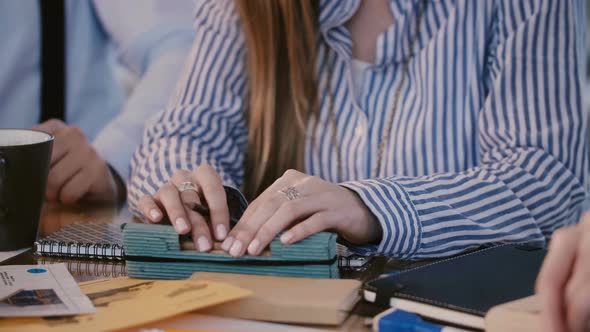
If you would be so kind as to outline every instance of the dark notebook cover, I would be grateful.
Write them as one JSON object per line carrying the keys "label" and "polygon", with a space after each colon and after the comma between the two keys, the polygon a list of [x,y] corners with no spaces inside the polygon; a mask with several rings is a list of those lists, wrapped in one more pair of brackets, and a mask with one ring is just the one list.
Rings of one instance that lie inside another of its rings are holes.
{"label": "dark notebook cover", "polygon": [[487,311],[496,305],[532,295],[536,278],[547,250],[521,245],[501,245],[450,258],[410,270],[400,272],[367,282],[364,287],[365,292],[374,293],[375,297],[375,303],[381,306],[388,307],[392,297],[399,298],[484,317]]}

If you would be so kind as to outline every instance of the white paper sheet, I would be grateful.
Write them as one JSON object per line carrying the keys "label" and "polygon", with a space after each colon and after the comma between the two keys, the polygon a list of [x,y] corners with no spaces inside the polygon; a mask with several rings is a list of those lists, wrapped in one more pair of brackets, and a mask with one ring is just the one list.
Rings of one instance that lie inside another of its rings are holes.
{"label": "white paper sheet", "polygon": [[20,254],[26,251],[31,248],[24,248],[22,249],[21,249],[13,251],[0,251],[0,262],[2,262]]}
{"label": "white paper sheet", "polygon": [[48,265],[12,265],[0,266],[0,317],[38,317],[71,315],[95,313],[94,306],[88,297],[81,291],[63,263]]}

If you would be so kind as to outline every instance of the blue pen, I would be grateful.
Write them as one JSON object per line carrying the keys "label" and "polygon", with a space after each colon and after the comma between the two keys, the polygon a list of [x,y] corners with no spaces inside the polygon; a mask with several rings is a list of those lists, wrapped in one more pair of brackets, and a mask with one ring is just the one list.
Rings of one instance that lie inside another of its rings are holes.
{"label": "blue pen", "polygon": [[391,308],[376,316],[373,320],[373,327],[374,331],[383,332],[392,332],[390,331],[399,332],[470,332],[466,330],[456,328],[443,326],[424,321],[424,320],[415,314],[394,308]]}

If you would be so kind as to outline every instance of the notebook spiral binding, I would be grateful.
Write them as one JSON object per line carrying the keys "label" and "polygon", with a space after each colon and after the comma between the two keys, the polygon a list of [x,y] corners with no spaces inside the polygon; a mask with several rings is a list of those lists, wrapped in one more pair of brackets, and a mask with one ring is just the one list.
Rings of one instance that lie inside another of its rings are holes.
{"label": "notebook spiral binding", "polygon": [[56,257],[70,257],[90,259],[99,259],[124,260],[124,246],[117,244],[97,244],[77,242],[70,242],[50,240],[42,240],[37,242],[37,250],[35,254]]}
{"label": "notebook spiral binding", "polygon": [[61,263],[66,264],[68,271],[73,275],[79,277],[91,277],[114,278],[127,276],[127,271],[125,261],[120,260],[102,261],[79,259],[74,260],[70,259],[61,259],[61,257],[55,256],[45,256],[47,257],[42,257],[37,260],[37,264],[41,265]]}

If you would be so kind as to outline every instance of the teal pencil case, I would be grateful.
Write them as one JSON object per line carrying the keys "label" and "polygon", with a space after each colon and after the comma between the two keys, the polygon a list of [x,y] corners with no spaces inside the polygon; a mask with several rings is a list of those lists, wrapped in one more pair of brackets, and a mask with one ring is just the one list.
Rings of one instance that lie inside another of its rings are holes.
{"label": "teal pencil case", "polygon": [[273,240],[268,248],[259,256],[244,256],[236,258],[222,251],[215,248],[208,254],[185,248],[192,243],[189,239],[178,235],[171,225],[137,224],[125,224],[123,230],[124,242],[128,273],[129,277],[147,279],[187,279],[195,272],[203,271],[281,276],[321,278],[339,278],[336,250],[336,234],[324,232],[316,234],[295,244],[283,246],[278,237]]}

